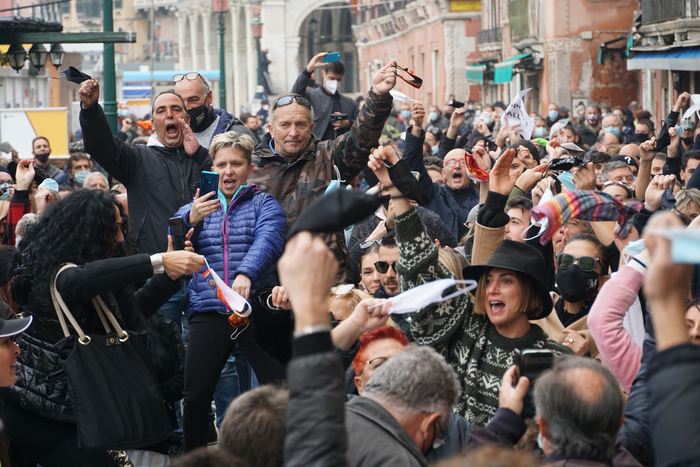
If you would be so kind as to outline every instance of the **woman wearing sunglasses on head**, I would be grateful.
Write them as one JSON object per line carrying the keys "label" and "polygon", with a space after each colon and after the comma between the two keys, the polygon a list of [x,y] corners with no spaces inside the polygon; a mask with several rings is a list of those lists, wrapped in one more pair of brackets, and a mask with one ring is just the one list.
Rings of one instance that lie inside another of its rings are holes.
{"label": "woman wearing sunglasses on head", "polygon": [[608,278],[609,264],[607,249],[594,235],[579,233],[570,238],[564,247],[563,251],[556,256],[557,271],[555,277],[558,293],[551,293],[555,309],[546,318],[532,322],[539,326],[554,340],[572,349],[576,355],[584,355],[588,354],[592,357],[602,359],[587,324],[587,316],[597,296],[598,292]]}
{"label": "woman wearing sunglasses on head", "polygon": [[[513,366],[514,349],[548,348],[558,355],[572,352],[569,348],[549,340],[547,334],[529,320],[547,316],[553,307],[548,288],[541,280],[545,269],[543,256],[531,246],[513,241],[503,241],[503,228],[493,230],[491,234],[500,235],[499,245],[490,259],[479,266],[466,267],[463,271],[465,279],[478,280],[475,304],[467,294],[422,309],[411,315],[413,339],[420,345],[430,345],[441,353],[455,370],[460,380],[461,394],[454,410],[481,428],[490,421],[497,409],[500,381],[507,370]],[[400,290],[404,291],[424,283],[455,276],[439,261],[438,250],[426,234],[424,226],[406,197],[390,184],[383,159],[395,163],[392,153],[381,148],[370,156],[369,165],[385,187],[383,194],[391,194],[395,207],[396,233],[400,256],[396,265],[399,276]],[[516,151],[509,148],[497,161],[491,172],[491,185],[496,195],[506,198],[513,188],[517,175],[511,175],[510,170]],[[479,248],[483,233],[477,233],[475,248]]]}

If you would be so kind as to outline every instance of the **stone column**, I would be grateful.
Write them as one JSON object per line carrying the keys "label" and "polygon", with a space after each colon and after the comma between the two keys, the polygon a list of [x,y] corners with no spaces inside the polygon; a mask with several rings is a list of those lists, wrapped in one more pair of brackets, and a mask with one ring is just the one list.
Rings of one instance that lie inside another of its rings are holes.
{"label": "stone column", "polygon": [[240,107],[245,101],[241,95],[240,82],[245,81],[244,77],[244,73],[241,69],[241,65],[240,61],[238,48],[239,44],[239,34],[240,34],[238,25],[240,10],[238,2],[231,4],[231,12],[230,17],[231,21],[232,67],[232,77],[231,81],[233,90],[233,114],[238,116]]}
{"label": "stone column", "polygon": [[[257,83],[257,59],[255,47],[255,40],[253,37],[250,25],[253,17],[252,13],[252,9],[248,3],[244,8],[245,10],[246,23],[245,34],[245,49],[247,72],[248,82],[246,102],[250,100],[254,97]],[[266,26],[263,24],[263,35]]]}
{"label": "stone column", "polygon": [[212,14],[209,8],[203,8],[200,13],[202,16],[203,22],[204,54],[204,70],[212,70],[212,64],[211,55],[212,57],[211,41],[210,40],[212,31],[210,27]]}
{"label": "stone column", "polygon": [[190,26],[190,46],[192,57],[191,66],[192,70],[198,70],[198,59],[196,47],[197,37],[197,16],[196,12],[192,12],[189,16]]}
{"label": "stone column", "polygon": [[185,55],[184,47],[185,39],[186,17],[182,12],[179,11],[175,13],[178,20],[178,65],[177,63],[178,70],[182,70],[185,68],[184,59],[185,61],[184,53]]}

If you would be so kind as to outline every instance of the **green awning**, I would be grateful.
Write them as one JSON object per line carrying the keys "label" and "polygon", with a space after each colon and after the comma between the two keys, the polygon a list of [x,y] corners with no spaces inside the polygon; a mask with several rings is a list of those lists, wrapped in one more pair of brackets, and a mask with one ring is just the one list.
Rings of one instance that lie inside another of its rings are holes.
{"label": "green awning", "polygon": [[532,54],[528,52],[527,54],[523,54],[512,57],[494,65],[494,78],[493,82],[497,84],[500,83],[507,83],[512,80],[513,72],[513,67],[517,64],[523,59],[530,57]]}
{"label": "green awning", "polygon": [[466,67],[466,75],[468,83],[477,84],[483,84],[484,80],[484,73],[486,69],[486,66],[482,64],[473,64]]}

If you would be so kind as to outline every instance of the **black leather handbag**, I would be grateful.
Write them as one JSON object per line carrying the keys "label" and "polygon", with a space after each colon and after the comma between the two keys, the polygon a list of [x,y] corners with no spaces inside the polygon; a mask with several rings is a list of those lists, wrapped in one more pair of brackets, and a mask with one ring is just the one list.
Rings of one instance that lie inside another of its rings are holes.
{"label": "black leather handbag", "polygon": [[[65,337],[58,344],[62,358],[62,364],[68,383],[68,390],[76,421],[78,445],[83,448],[94,448],[110,450],[134,449],[151,445],[171,437],[172,430],[162,396],[156,382],[154,367],[142,336],[134,332],[123,330],[100,295],[92,299],[96,311],[105,330],[105,334],[86,334],[70,312],[56,288],[56,278],[61,271],[77,265],[67,263],[56,273],[51,288],[52,300]],[[77,334],[71,334],[66,321],[66,317]]]}

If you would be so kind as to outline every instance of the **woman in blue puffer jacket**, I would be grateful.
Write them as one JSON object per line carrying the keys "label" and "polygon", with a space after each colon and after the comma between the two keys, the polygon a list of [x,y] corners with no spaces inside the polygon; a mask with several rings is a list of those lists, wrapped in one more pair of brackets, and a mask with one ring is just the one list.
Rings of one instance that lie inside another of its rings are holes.
{"label": "woman in blue puffer jacket", "polygon": [[[176,216],[183,218],[187,230],[194,228],[191,240],[196,251],[207,259],[209,265],[225,282],[246,299],[258,288],[276,285],[274,266],[282,253],[286,231],[286,216],[280,205],[271,195],[260,192],[254,184],[247,184],[247,179],[254,167],[250,161],[255,144],[249,136],[228,131],[214,137],[209,149],[214,171],[220,175],[217,197],[212,192],[200,198],[198,190],[193,202],[179,210]],[[205,267],[190,280],[189,333],[186,358],[183,421],[183,432],[187,451],[206,445],[209,408],[219,376],[235,344],[231,336],[234,330],[227,321],[231,311],[217,298],[211,277],[204,278]]]}

